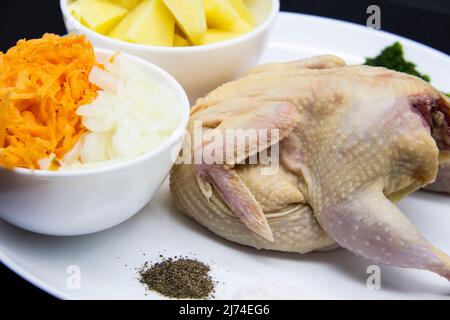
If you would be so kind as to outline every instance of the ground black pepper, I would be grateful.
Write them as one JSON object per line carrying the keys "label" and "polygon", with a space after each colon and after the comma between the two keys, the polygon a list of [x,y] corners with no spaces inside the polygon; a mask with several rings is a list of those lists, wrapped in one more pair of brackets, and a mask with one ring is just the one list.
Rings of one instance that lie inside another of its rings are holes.
{"label": "ground black pepper", "polygon": [[167,297],[181,299],[205,299],[213,295],[215,283],[209,274],[210,267],[202,262],[185,257],[178,257],[165,259],[161,257],[162,261],[149,266],[147,263],[139,270],[140,282],[146,285],[149,290],[155,291]]}

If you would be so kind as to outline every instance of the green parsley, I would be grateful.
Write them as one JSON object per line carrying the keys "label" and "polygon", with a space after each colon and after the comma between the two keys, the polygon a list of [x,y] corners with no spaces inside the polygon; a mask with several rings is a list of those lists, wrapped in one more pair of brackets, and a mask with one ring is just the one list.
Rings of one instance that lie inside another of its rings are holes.
{"label": "green parsley", "polygon": [[402,72],[416,76],[430,83],[430,77],[417,71],[416,66],[413,62],[405,60],[403,48],[400,42],[396,42],[390,46],[385,48],[379,55],[373,58],[366,58],[365,64],[371,66],[378,66],[401,72]]}

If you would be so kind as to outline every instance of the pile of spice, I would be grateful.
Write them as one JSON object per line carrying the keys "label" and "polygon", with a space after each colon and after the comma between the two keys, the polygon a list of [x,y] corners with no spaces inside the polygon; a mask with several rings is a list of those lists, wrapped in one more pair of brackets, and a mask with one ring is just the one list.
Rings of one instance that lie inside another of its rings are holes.
{"label": "pile of spice", "polygon": [[210,268],[209,266],[197,260],[185,257],[175,258],[162,259],[162,261],[149,266],[147,263],[139,270],[140,282],[146,285],[149,290],[155,291],[169,298],[184,299],[205,299],[211,296],[214,291],[215,283],[209,274]]}

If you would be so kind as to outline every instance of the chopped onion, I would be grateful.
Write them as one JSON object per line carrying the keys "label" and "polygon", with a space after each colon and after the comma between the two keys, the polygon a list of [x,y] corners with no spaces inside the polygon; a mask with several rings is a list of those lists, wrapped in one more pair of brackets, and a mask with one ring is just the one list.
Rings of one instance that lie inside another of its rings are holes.
{"label": "chopped onion", "polygon": [[89,80],[101,88],[96,99],[91,103],[78,108],[77,114],[82,117],[82,123],[89,130],[79,141],[72,151],[62,160],[61,169],[74,169],[95,164],[107,163],[112,161],[137,157],[154,149],[166,140],[177,127],[181,119],[178,100],[167,86],[157,82],[150,74],[141,69],[120,53],[114,56],[113,63],[106,63],[104,70],[96,67],[92,69]]}

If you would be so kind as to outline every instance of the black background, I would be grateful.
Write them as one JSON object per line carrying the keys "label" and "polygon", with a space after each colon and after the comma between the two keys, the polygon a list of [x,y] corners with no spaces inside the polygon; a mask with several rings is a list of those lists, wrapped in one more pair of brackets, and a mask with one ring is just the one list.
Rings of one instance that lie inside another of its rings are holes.
{"label": "black background", "polygon": [[[312,14],[354,22],[360,24],[365,24],[367,18],[366,9],[369,5],[375,4],[380,6],[382,15],[381,21],[383,30],[395,33],[423,43],[449,54],[450,50],[450,0],[387,0],[379,1],[373,0],[369,1],[365,0],[281,0],[282,10]],[[59,8],[59,0],[2,0],[0,8],[0,51],[4,51],[15,44],[18,39],[39,37],[46,32],[64,34],[65,30]],[[22,299],[47,300],[54,299],[20,278],[0,264],[0,299]]]}
{"label": "black background", "polygon": [[[384,0],[380,1],[374,0],[281,0],[282,10],[312,14],[350,21],[361,24],[365,24],[367,17],[366,10],[369,5],[376,4],[380,6],[382,13],[382,29],[413,39],[450,54],[450,0]],[[1,0],[0,15],[0,50],[4,51],[15,44],[18,39],[40,37],[44,32],[66,33],[59,9],[59,0]]]}

